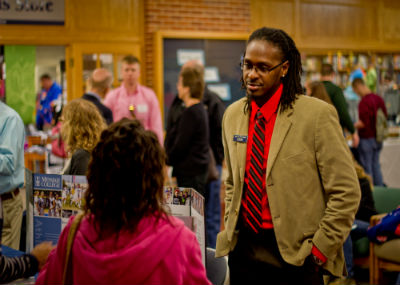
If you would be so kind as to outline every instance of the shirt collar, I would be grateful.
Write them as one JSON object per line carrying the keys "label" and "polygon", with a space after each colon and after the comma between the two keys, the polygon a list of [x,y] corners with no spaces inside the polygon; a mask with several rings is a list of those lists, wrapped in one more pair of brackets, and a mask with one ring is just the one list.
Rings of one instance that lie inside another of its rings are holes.
{"label": "shirt collar", "polygon": [[125,94],[130,95],[135,95],[139,93],[140,88],[141,88],[139,83],[138,82],[137,87],[134,93],[128,93],[127,88],[126,90],[125,84],[122,83],[121,85],[124,90]]}
{"label": "shirt collar", "polygon": [[251,120],[253,120],[259,109],[267,123],[270,119],[271,119],[272,115],[276,112],[279,104],[283,89],[283,84],[280,84],[279,88],[277,90],[272,96],[261,108],[253,101],[251,103]]}
{"label": "shirt collar", "polygon": [[96,98],[100,101],[101,101],[101,97],[97,94],[93,92],[89,92],[85,93]]}

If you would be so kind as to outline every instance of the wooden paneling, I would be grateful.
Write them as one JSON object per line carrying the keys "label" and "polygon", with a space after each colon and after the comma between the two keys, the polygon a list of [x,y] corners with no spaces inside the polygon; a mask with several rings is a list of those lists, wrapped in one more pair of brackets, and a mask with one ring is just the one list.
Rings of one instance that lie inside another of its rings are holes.
{"label": "wooden paneling", "polygon": [[143,42],[144,20],[144,7],[143,0],[65,0],[65,26],[17,25],[0,25],[0,44],[22,44],[65,45],[74,42],[96,42],[100,41],[113,42]]}
{"label": "wooden paneling", "polygon": [[139,39],[143,32],[143,13],[139,1],[125,0],[86,0],[84,1],[74,1],[71,5],[74,12],[73,22],[71,24],[73,30],[77,30],[81,35],[84,34],[88,36],[95,34],[96,37],[104,35],[123,37],[133,39]]}
{"label": "wooden paneling", "polygon": [[377,39],[378,29],[377,22],[370,19],[377,19],[377,10],[375,5],[342,5],[326,4],[315,2],[311,2],[309,3],[300,3],[300,16],[301,22],[300,37],[305,40],[308,39],[317,39],[315,40],[327,39],[334,41],[342,39],[352,39],[358,41],[373,41]]}
{"label": "wooden paneling", "polygon": [[289,0],[282,1],[271,0],[251,0],[252,22],[253,30],[262,26],[279,27],[291,35],[300,49],[308,51],[335,50],[384,51],[400,51],[400,1],[394,0]]}
{"label": "wooden paneling", "polygon": [[395,7],[388,6],[390,7],[385,6],[383,12],[383,33],[384,41],[387,42],[391,42],[389,43],[395,42],[399,43],[400,41],[400,1],[398,1],[399,6]]}
{"label": "wooden paneling", "polygon": [[279,1],[280,0],[270,1],[262,1],[252,1],[251,3],[252,13],[251,18],[253,27],[258,27],[265,26],[283,29],[290,35],[294,35],[295,29],[295,0]]}

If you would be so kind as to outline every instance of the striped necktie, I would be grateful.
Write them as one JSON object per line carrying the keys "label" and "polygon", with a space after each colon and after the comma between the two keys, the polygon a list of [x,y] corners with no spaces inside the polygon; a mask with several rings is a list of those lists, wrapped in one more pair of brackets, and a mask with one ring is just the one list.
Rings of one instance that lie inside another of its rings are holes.
{"label": "striped necktie", "polygon": [[264,155],[265,135],[264,137],[265,129],[265,121],[260,111],[258,111],[256,115],[256,121],[254,129],[253,137],[253,141],[251,151],[249,174],[248,185],[247,199],[248,203],[247,204],[249,212],[247,216],[247,222],[256,233],[258,233],[258,231],[261,227],[262,221],[262,200],[263,184],[264,174],[263,167]]}

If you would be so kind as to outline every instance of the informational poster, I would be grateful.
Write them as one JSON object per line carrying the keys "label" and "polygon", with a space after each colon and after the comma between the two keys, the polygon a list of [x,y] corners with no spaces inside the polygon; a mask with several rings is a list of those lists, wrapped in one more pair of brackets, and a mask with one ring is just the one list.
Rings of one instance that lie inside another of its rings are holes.
{"label": "informational poster", "polygon": [[205,70],[204,79],[206,83],[218,82],[220,81],[219,72],[218,68],[216,67],[205,67]]}
{"label": "informational poster", "polygon": [[71,215],[75,215],[83,208],[84,202],[84,194],[88,187],[87,181],[85,176],[56,175],[54,174],[33,174],[33,183],[26,185],[26,191],[33,194],[27,195],[29,203],[27,203],[27,209],[33,211],[33,231],[30,232],[33,237],[33,246],[45,241],[51,241],[56,244],[62,230],[66,225]]}
{"label": "informational poster", "polygon": [[205,266],[206,249],[205,236],[204,197],[199,193],[192,188],[188,188],[170,187],[166,186],[164,189],[164,203],[167,210],[170,214],[182,220],[188,228],[192,230],[195,234],[199,243],[201,249],[202,255],[202,261]]}
{"label": "informational poster", "polygon": [[227,101],[231,100],[231,92],[230,85],[228,84],[222,83],[224,84],[208,84],[207,87],[212,91],[216,93],[222,100]]}
{"label": "informational poster", "polygon": [[179,66],[185,65],[184,64],[188,61],[195,60],[200,62],[204,67],[205,63],[205,59],[204,50],[181,49],[178,49],[177,52],[177,62]]}

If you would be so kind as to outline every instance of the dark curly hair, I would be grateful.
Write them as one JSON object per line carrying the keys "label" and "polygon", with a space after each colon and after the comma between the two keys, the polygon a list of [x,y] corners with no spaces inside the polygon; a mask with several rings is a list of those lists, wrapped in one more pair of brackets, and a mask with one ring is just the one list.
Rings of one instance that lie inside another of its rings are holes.
{"label": "dark curly hair", "polygon": [[[302,67],[300,54],[292,38],[287,33],[280,29],[277,29],[264,27],[256,30],[251,34],[248,40],[247,45],[254,40],[262,40],[266,41],[280,49],[283,57],[283,61],[289,61],[289,68],[285,77],[281,78],[283,85],[283,92],[280,100],[281,112],[285,111],[287,109],[292,108],[292,104],[296,99],[297,94],[302,94],[303,90],[301,84]],[[247,93],[247,102],[245,106],[245,113],[250,109],[251,96]],[[242,88],[246,88],[243,79],[243,74],[242,72],[241,80]]]}
{"label": "dark curly hair", "polygon": [[133,232],[142,218],[149,215],[154,215],[158,218],[163,217],[166,213],[162,205],[164,174],[163,169],[165,162],[165,154],[154,132],[146,131],[138,120],[130,120],[125,118],[118,122],[111,124],[108,129],[103,131],[99,142],[92,152],[92,157],[88,171],[88,181],[89,187],[85,195],[86,202],[85,211],[94,222],[100,237],[114,234],[123,229]]}

